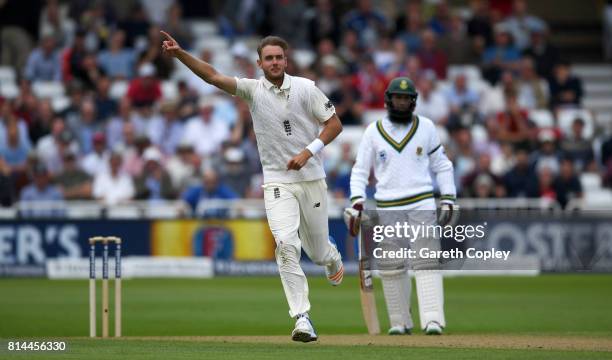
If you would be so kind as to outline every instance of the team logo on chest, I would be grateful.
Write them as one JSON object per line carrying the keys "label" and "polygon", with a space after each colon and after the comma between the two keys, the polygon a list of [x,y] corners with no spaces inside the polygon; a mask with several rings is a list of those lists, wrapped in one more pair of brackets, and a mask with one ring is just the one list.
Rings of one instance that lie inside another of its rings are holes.
{"label": "team logo on chest", "polygon": [[382,150],[378,152],[378,159],[380,163],[385,163],[387,159],[387,154],[385,150]]}
{"label": "team logo on chest", "polygon": [[421,156],[423,151],[423,148],[420,146],[419,145],[416,149],[416,154],[417,156]]}

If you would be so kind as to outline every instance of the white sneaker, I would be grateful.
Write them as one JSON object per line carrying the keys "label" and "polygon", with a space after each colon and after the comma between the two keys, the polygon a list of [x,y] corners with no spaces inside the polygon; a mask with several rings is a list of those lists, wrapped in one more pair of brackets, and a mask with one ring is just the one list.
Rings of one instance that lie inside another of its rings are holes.
{"label": "white sneaker", "polygon": [[442,333],[442,328],[437,322],[433,321],[432,321],[428,323],[425,329],[425,334],[428,335],[441,335]]}
{"label": "white sneaker", "polygon": [[411,333],[411,329],[404,326],[396,325],[398,326],[392,326],[388,331],[388,335],[410,335]]}
{"label": "white sneaker", "polygon": [[343,279],[344,269],[342,261],[339,256],[339,259],[326,266],[325,270],[328,281],[332,286],[337,286],[341,283]]}
{"label": "white sneaker", "polygon": [[292,333],[292,340],[294,341],[307,342],[316,341],[318,337],[312,324],[307,314],[301,314],[297,316],[295,328]]}

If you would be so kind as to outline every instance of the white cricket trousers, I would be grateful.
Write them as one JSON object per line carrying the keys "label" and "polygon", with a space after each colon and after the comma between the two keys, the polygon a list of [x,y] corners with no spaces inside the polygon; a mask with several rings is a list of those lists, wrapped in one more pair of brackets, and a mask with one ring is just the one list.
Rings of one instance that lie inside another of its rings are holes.
{"label": "white cricket trousers", "polygon": [[308,295],[309,290],[306,277],[300,265],[301,251],[302,247],[311,260],[318,265],[328,265],[339,259],[340,255],[336,247],[329,240],[327,204],[327,186],[324,179],[293,183],[269,183],[264,185],[264,198],[268,223],[276,243],[275,255],[283,287],[289,306],[289,315],[293,317],[310,310]]}

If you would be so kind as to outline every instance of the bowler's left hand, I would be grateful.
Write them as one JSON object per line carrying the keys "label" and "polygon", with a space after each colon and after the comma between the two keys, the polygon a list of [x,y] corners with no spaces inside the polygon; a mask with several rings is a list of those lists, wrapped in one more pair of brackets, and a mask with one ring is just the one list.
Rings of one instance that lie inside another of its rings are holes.
{"label": "bowler's left hand", "polygon": [[292,158],[287,164],[287,170],[300,170],[313,155],[312,154],[308,149],[305,149],[297,155]]}

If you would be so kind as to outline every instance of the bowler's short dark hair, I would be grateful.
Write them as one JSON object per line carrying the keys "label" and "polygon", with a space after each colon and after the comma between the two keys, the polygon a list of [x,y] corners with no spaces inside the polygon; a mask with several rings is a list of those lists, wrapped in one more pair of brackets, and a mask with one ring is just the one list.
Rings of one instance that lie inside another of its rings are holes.
{"label": "bowler's short dark hair", "polygon": [[283,50],[286,53],[289,47],[287,42],[283,39],[281,37],[275,36],[268,36],[261,40],[261,41],[257,48],[257,52],[259,56],[260,60],[261,58],[262,49],[266,46],[271,45],[276,46],[280,46]]}

